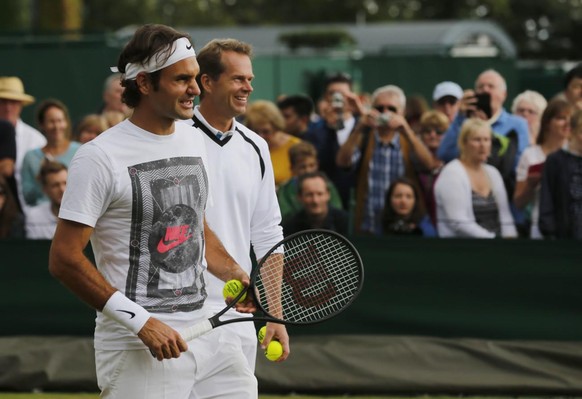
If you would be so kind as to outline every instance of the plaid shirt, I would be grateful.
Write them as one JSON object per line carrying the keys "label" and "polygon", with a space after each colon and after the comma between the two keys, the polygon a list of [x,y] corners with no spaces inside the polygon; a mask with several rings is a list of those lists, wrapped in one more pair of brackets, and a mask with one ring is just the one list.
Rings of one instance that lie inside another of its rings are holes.
{"label": "plaid shirt", "polygon": [[[397,178],[403,176],[405,172],[404,163],[400,143],[400,135],[396,134],[390,143],[386,144],[381,142],[378,138],[377,134],[374,134],[374,150],[369,164],[368,179],[368,192],[365,200],[361,231],[370,232],[376,234],[382,234],[381,218],[384,206],[386,192],[391,182]],[[363,155],[359,153],[354,155],[358,157]]]}

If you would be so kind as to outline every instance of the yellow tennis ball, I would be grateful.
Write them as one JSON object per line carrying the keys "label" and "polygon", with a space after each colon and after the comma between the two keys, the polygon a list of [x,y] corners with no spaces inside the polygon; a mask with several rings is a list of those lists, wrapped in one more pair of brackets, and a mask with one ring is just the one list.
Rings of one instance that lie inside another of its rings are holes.
{"label": "yellow tennis ball", "polygon": [[264,326],[259,330],[258,335],[258,339],[259,343],[262,343],[264,339],[266,332],[266,326]]}
{"label": "yellow tennis ball", "polygon": [[271,361],[275,361],[279,359],[283,353],[283,348],[280,342],[272,339],[265,351],[265,355],[267,359]]}
{"label": "yellow tennis ball", "polygon": [[[225,284],[223,288],[223,296],[226,300],[227,297],[236,297],[244,288],[243,283],[238,280],[230,280],[225,283]],[[238,302],[243,302],[246,297],[246,291],[245,294],[240,298]]]}

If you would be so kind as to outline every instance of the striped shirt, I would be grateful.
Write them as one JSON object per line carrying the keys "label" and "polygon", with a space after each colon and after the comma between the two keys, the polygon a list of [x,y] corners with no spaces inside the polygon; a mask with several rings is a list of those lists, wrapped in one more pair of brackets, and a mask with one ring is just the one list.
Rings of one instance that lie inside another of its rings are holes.
{"label": "striped shirt", "polygon": [[[404,175],[405,171],[403,158],[400,143],[400,135],[397,133],[389,143],[384,143],[380,141],[376,132],[374,135],[374,149],[370,160],[368,172],[368,190],[365,201],[361,230],[367,232],[378,234],[382,234],[381,216],[383,211],[386,192],[391,182]],[[358,157],[362,155],[359,150],[354,155]]]}

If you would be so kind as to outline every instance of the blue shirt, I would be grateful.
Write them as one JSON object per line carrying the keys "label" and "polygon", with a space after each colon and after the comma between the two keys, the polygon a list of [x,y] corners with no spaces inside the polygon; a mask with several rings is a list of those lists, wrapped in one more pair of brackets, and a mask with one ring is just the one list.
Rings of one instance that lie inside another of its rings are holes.
{"label": "blue shirt", "polygon": [[[529,145],[529,139],[528,126],[526,120],[520,116],[512,115],[503,108],[498,118],[491,126],[492,130],[496,133],[505,136],[513,130],[517,133],[518,141],[518,147],[515,162],[515,167],[524,149]],[[445,162],[451,161],[459,156],[458,139],[462,124],[467,118],[460,111],[445,133],[443,137],[437,152],[437,157]]]}

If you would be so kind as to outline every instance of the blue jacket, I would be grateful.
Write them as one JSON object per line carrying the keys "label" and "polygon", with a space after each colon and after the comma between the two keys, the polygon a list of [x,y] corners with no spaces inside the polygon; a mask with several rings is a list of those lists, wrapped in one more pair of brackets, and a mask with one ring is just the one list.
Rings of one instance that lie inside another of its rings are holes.
{"label": "blue jacket", "polygon": [[[525,148],[529,145],[529,134],[526,120],[519,116],[513,115],[502,109],[500,116],[492,125],[492,130],[496,133],[505,136],[513,130],[517,133],[518,141],[518,147],[514,166],[516,167],[520,157]],[[443,137],[437,152],[437,157],[445,162],[451,161],[459,156],[458,139],[462,124],[466,120],[466,116],[459,112],[445,133]]]}

